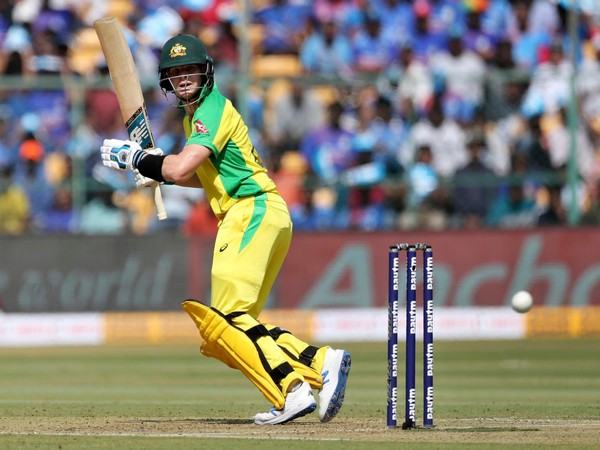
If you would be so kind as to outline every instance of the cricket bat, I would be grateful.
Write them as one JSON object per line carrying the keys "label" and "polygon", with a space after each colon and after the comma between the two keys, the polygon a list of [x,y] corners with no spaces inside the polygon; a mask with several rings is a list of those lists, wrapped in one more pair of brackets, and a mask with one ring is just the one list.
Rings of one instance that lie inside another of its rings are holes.
{"label": "cricket bat", "polygon": [[[110,75],[118,100],[122,117],[130,139],[136,142],[144,149],[155,147],[154,139],[136,67],[130,50],[118,20],[114,17],[107,17],[94,21],[94,27],[99,39],[108,67]],[[157,181],[152,187],[156,209],[159,220],[163,220],[167,218],[159,183]]]}

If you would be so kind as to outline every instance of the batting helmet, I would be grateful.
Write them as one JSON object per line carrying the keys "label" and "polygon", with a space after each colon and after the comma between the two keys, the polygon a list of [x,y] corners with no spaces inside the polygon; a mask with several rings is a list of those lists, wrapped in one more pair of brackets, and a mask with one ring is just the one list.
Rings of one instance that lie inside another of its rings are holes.
{"label": "batting helmet", "polygon": [[169,39],[162,48],[159,63],[159,86],[166,92],[173,92],[174,89],[166,73],[167,69],[174,67],[193,64],[199,64],[203,69],[203,74],[205,78],[203,86],[200,93],[199,100],[205,97],[212,89],[214,82],[214,67],[212,58],[208,54],[206,48],[200,39],[195,36],[187,34],[180,34]]}

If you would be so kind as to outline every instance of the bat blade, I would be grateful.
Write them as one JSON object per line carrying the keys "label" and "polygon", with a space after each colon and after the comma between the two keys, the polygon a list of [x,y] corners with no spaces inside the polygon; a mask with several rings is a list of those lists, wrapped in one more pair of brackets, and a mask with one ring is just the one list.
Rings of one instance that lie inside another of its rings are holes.
{"label": "bat blade", "polygon": [[[99,39],[109,70],[110,76],[116,92],[123,121],[130,139],[138,143],[144,149],[155,147],[154,139],[149,120],[138,74],[132,54],[118,20],[114,17],[107,17],[94,22],[94,27]],[[168,217],[163,202],[159,184],[155,182],[152,186],[158,218],[162,221]]]}

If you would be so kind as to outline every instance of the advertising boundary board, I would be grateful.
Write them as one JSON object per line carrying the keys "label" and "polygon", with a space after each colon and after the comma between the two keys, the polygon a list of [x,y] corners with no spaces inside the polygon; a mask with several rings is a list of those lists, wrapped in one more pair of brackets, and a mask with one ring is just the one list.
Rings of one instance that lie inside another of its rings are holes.
{"label": "advertising boundary board", "polygon": [[[509,305],[511,295],[520,290],[528,290],[533,296],[535,307],[600,306],[600,243],[598,229],[501,230],[393,233],[295,233],[289,254],[267,303],[267,309],[311,310],[326,308],[385,308],[387,292],[387,262],[389,246],[404,242],[427,243],[433,247],[434,301],[436,307],[500,307]],[[214,237],[189,237],[162,234],[153,236],[36,236],[0,238],[0,310],[9,313],[36,312],[178,311],[183,300],[190,297],[210,303],[210,271]]]}
{"label": "advertising boundary board", "polygon": [[[538,230],[493,230],[413,233],[297,234],[293,240],[289,255],[279,277],[273,306],[280,308],[305,309],[340,307],[385,307],[387,295],[387,267],[389,246],[400,243],[425,243],[433,246],[434,302],[437,307],[490,307],[509,306],[512,295],[521,290],[529,291],[533,296],[535,306],[600,306],[600,232],[596,229],[557,229]],[[400,285],[406,282],[401,275]]]}

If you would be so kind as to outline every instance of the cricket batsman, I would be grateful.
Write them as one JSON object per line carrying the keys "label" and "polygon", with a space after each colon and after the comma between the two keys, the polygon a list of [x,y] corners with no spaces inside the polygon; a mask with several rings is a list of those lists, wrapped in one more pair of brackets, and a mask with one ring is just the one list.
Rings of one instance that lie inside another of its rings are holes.
{"label": "cricket batsman", "polygon": [[[182,34],[169,39],[162,48],[159,65],[159,84],[165,96],[175,95],[176,105],[185,111],[183,127],[187,140],[183,149],[177,154],[164,155],[160,148],[144,150],[134,141],[106,139],[101,148],[103,164],[112,168],[133,171],[137,187],[148,186],[154,181],[174,183],[193,188],[203,188],[212,210],[219,221],[213,253],[210,307],[195,300],[185,300],[182,306],[196,324],[203,341],[199,350],[206,356],[213,357],[242,372],[274,406],[267,412],[255,414],[254,423],[260,425],[282,424],[318,410],[319,420],[327,423],[338,413],[342,405],[351,364],[350,354],[346,351],[325,346],[319,348],[305,343],[286,330],[259,321],[259,316],[288,251],[292,236],[292,224],[287,206],[265,168],[259,154],[249,138],[247,126],[229,99],[223,96],[215,84],[213,61],[202,42],[195,36]],[[318,397],[316,401],[311,388],[318,390]]]}

